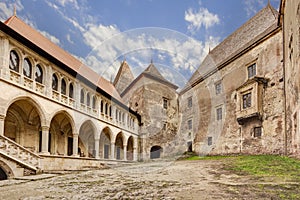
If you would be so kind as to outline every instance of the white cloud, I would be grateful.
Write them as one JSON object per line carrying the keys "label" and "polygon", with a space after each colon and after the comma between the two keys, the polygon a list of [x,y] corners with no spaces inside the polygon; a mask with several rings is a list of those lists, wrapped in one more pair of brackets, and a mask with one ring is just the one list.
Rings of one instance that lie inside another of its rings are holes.
{"label": "white cloud", "polygon": [[72,44],[74,44],[74,42],[71,38],[70,34],[67,34],[66,37],[67,41]]}
{"label": "white cloud", "polygon": [[40,33],[46,37],[52,42],[58,45],[60,45],[60,40],[54,36],[49,33],[45,31],[41,31],[39,30]]}
{"label": "white cloud", "polygon": [[77,0],[56,0],[57,3],[64,7],[71,5],[77,10],[81,9],[80,8],[79,4],[78,4]]}
{"label": "white cloud", "polygon": [[249,17],[257,13],[260,9],[266,5],[265,1],[263,0],[245,0],[247,1],[243,1],[245,6],[244,8],[246,12],[248,17]]}
{"label": "white cloud", "polygon": [[207,29],[220,22],[220,20],[217,14],[214,14],[208,11],[208,9],[203,7],[200,7],[198,11],[196,11],[191,8],[190,8],[186,11],[185,12],[185,20],[189,23],[188,28],[189,31],[193,32],[197,31],[203,26]]}
{"label": "white cloud", "polygon": [[24,8],[20,0],[16,0],[16,1],[12,3],[13,2],[7,1],[8,2],[3,1],[5,2],[0,2],[0,20],[3,21],[4,21],[13,15],[14,9],[15,6],[17,12],[23,10]]}

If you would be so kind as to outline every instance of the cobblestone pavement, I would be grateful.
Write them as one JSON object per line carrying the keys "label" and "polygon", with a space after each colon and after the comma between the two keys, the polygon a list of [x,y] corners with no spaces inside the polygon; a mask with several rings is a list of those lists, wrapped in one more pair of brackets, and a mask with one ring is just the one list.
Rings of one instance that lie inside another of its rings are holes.
{"label": "cobblestone pavement", "polygon": [[[79,172],[69,174],[57,175],[53,177],[50,176],[45,179],[31,180],[11,180],[1,181],[0,186],[0,199],[7,199],[11,200],[16,199],[28,200],[49,199],[73,199],[71,200],[89,199],[185,199],[251,199],[265,196],[256,196],[261,194],[252,193],[247,184],[253,182],[250,177],[242,177],[222,171],[222,163],[219,161],[183,161],[169,162],[162,161],[158,162],[140,163],[137,164],[108,169]],[[237,185],[240,188],[247,188],[242,190],[236,189]]]}

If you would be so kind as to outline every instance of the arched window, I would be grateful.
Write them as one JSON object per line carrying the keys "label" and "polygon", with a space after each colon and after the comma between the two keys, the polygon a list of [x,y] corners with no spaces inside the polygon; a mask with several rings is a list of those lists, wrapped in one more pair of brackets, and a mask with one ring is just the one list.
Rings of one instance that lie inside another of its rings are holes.
{"label": "arched window", "polygon": [[83,105],[84,101],[84,89],[81,89],[80,98],[80,103],[82,103]]}
{"label": "arched window", "polygon": [[53,74],[52,77],[52,89],[56,91],[58,91],[58,79],[56,74]]}
{"label": "arched window", "polygon": [[116,108],[115,116],[117,122],[118,120],[118,110]]}
{"label": "arched window", "polygon": [[69,97],[72,98],[74,97],[74,88],[72,83],[70,83],[69,88]]}
{"label": "arched window", "polygon": [[109,116],[112,117],[112,109],[110,105],[109,108]]}
{"label": "arched window", "polygon": [[92,108],[95,109],[96,109],[96,98],[97,97],[93,96],[92,103]]}
{"label": "arched window", "polygon": [[31,76],[32,72],[32,66],[30,60],[27,58],[24,59],[23,68],[23,75],[27,77],[27,78],[31,78],[32,74]]}
{"label": "arched window", "polygon": [[42,68],[39,64],[37,65],[36,65],[35,80],[37,82],[38,82],[42,84],[43,82],[43,72]]}
{"label": "arched window", "polygon": [[10,54],[9,67],[10,69],[15,71],[18,72],[19,72],[19,68],[20,60],[18,54],[17,55],[16,51],[12,50],[11,52],[10,50]]}
{"label": "arched window", "polygon": [[103,102],[102,99],[100,105],[101,113],[103,113],[103,109],[104,111],[103,106]]}
{"label": "arched window", "polygon": [[109,114],[108,113],[108,103],[106,103],[105,106],[105,115]]}
{"label": "arched window", "polygon": [[63,79],[62,78],[61,85],[61,93],[64,95],[66,95],[66,81]]}
{"label": "arched window", "polygon": [[87,106],[90,107],[90,95],[91,94],[87,93]]}

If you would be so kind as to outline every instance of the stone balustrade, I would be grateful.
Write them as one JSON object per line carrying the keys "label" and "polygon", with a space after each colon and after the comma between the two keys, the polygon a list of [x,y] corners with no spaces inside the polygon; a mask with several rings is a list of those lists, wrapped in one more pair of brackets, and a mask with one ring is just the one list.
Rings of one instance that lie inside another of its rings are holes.
{"label": "stone balustrade", "polygon": [[16,161],[29,167],[38,170],[36,169],[40,168],[40,156],[34,153],[15,142],[4,136],[0,135],[0,152],[5,155],[16,160]]}

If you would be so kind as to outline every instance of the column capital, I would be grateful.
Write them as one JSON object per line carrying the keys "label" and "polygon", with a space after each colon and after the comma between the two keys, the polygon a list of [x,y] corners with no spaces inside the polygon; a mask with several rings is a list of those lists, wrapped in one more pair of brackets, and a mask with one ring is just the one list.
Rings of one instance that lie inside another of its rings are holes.
{"label": "column capital", "polygon": [[73,133],[73,136],[79,136],[79,133]]}
{"label": "column capital", "polygon": [[49,131],[50,127],[45,125],[46,126],[41,126],[42,131]]}
{"label": "column capital", "polygon": [[0,114],[0,121],[4,121],[5,119],[6,115],[4,115]]}

